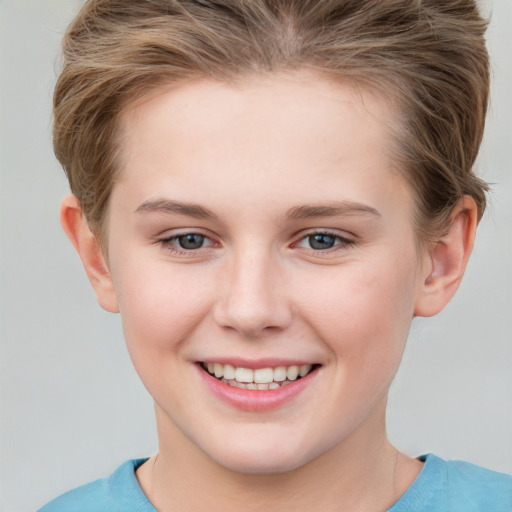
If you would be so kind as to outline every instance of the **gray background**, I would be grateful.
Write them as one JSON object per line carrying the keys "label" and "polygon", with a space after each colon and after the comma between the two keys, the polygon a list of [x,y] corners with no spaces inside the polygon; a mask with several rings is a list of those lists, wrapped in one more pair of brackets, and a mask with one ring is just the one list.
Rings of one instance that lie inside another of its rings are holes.
{"label": "gray background", "polygon": [[[0,391],[1,395],[0,510],[28,512],[69,488],[107,474],[128,458],[151,455],[158,448],[151,399],[139,382],[124,347],[119,318],[100,310],[79,261],[58,224],[58,204],[68,190],[64,176],[52,153],[50,135],[52,90],[58,67],[58,49],[63,30],[81,2],[77,0],[0,0],[0,280]],[[488,39],[493,61],[493,96],[485,141],[479,160],[480,175],[494,184],[492,203],[479,229],[476,249],[460,291],[448,308],[435,319],[417,319],[414,323],[404,361],[391,391],[388,420],[390,437],[398,447],[412,455],[433,451],[447,458],[461,458],[499,470],[512,472],[512,223],[512,93],[512,0],[494,0]],[[491,2],[485,3],[485,13],[490,11]]]}

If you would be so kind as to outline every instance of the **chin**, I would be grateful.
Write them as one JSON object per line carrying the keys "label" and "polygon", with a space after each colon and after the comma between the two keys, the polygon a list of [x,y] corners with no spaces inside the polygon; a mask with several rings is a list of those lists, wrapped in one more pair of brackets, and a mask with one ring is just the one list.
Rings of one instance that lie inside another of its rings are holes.
{"label": "chin", "polygon": [[302,461],[292,460],[283,460],[279,458],[272,460],[265,460],[259,457],[248,458],[244,457],[235,458],[226,460],[217,460],[215,461],[230,471],[244,474],[261,475],[280,474],[289,472],[299,468],[303,465]]}
{"label": "chin", "polygon": [[210,457],[218,464],[231,471],[244,474],[252,474],[257,475],[286,473],[297,469],[306,464],[316,456],[309,456],[304,450],[295,446],[285,446],[281,443],[278,449],[274,444],[270,446],[263,447],[256,444],[250,446],[240,447],[237,449],[231,445],[229,450],[216,451],[218,453],[210,453]]}

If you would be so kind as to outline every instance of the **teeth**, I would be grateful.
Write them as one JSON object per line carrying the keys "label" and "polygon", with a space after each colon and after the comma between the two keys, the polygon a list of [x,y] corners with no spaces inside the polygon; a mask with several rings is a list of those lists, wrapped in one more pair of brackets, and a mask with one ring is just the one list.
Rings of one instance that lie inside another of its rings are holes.
{"label": "teeth", "polygon": [[304,377],[310,371],[312,367],[312,365],[306,364],[307,365],[302,365],[300,366],[299,375],[300,377]]}
{"label": "teeth", "polygon": [[231,380],[235,379],[235,375],[236,375],[235,371],[235,367],[234,367],[230,365],[224,365],[223,375],[225,379]]}
{"label": "teeth", "polygon": [[237,382],[246,383],[252,383],[254,378],[254,374],[253,370],[239,367],[235,369],[235,379]]}
{"label": "teeth", "polygon": [[241,383],[234,380],[227,380],[221,377],[220,381],[224,383],[233,387],[242,388],[240,389],[263,390],[276,389],[289,384],[293,381],[287,380],[280,383],[278,382],[264,383],[255,384],[257,383]]}
{"label": "teeth", "polygon": [[254,371],[254,382],[263,384],[264,383],[269,383],[273,381],[274,379],[274,372],[272,368],[261,368],[263,369],[258,369]]}
{"label": "teeth", "polygon": [[217,378],[219,378],[223,377],[223,365],[219,364],[220,363],[215,363],[214,366],[214,373]]}
{"label": "teeth", "polygon": [[291,381],[296,380],[299,374],[299,367],[297,366],[291,366],[287,368],[286,373],[287,379]]}
{"label": "teeth", "polygon": [[248,389],[258,389],[262,390],[271,389],[275,389],[288,384],[299,378],[306,376],[312,370],[312,365],[308,364],[299,366],[298,365],[261,368],[254,370],[241,367],[235,367],[229,364],[223,365],[219,363],[207,363],[202,365],[209,373],[224,382],[233,386]]}
{"label": "teeth", "polygon": [[281,382],[285,380],[287,375],[287,371],[286,367],[278,367],[274,369],[274,378],[273,380],[277,382]]}

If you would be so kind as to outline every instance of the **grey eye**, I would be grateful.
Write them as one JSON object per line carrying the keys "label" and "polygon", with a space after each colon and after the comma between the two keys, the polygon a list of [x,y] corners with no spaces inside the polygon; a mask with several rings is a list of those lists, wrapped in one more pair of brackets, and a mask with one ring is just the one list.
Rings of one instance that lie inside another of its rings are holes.
{"label": "grey eye", "polygon": [[323,250],[332,248],[336,243],[336,237],[332,236],[328,234],[316,234],[308,236],[308,241],[311,248],[317,250]]}
{"label": "grey eye", "polygon": [[200,234],[190,233],[189,234],[178,236],[176,239],[180,247],[183,249],[189,250],[198,249],[202,247],[204,243],[205,236]]}

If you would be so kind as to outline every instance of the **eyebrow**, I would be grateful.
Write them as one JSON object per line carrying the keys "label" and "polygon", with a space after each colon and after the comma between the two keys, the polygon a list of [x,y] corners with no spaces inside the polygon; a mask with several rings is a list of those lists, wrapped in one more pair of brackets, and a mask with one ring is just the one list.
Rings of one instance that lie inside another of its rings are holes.
{"label": "eyebrow", "polygon": [[217,217],[211,211],[199,205],[191,203],[185,203],[167,199],[158,199],[154,200],[148,200],[143,202],[135,211],[135,213],[158,212],[163,212],[187,216],[199,219],[212,219]]}
{"label": "eyebrow", "polygon": [[373,216],[380,217],[381,215],[379,211],[372,207],[364,204],[348,201],[339,201],[341,202],[330,203],[326,205],[304,205],[295,207],[289,210],[286,216],[290,219],[305,219],[321,217],[330,217],[346,215],[361,214],[369,214]]}
{"label": "eyebrow", "polygon": [[[293,220],[297,220],[324,217],[330,217],[346,215],[363,214],[368,214],[379,217],[381,216],[379,211],[372,207],[364,204],[348,201],[341,201],[327,204],[315,205],[302,205],[291,208],[286,214],[286,218]],[[135,211],[135,213],[162,212],[192,217],[199,219],[213,219],[217,218],[213,212],[195,203],[185,203],[168,199],[145,200]]]}

